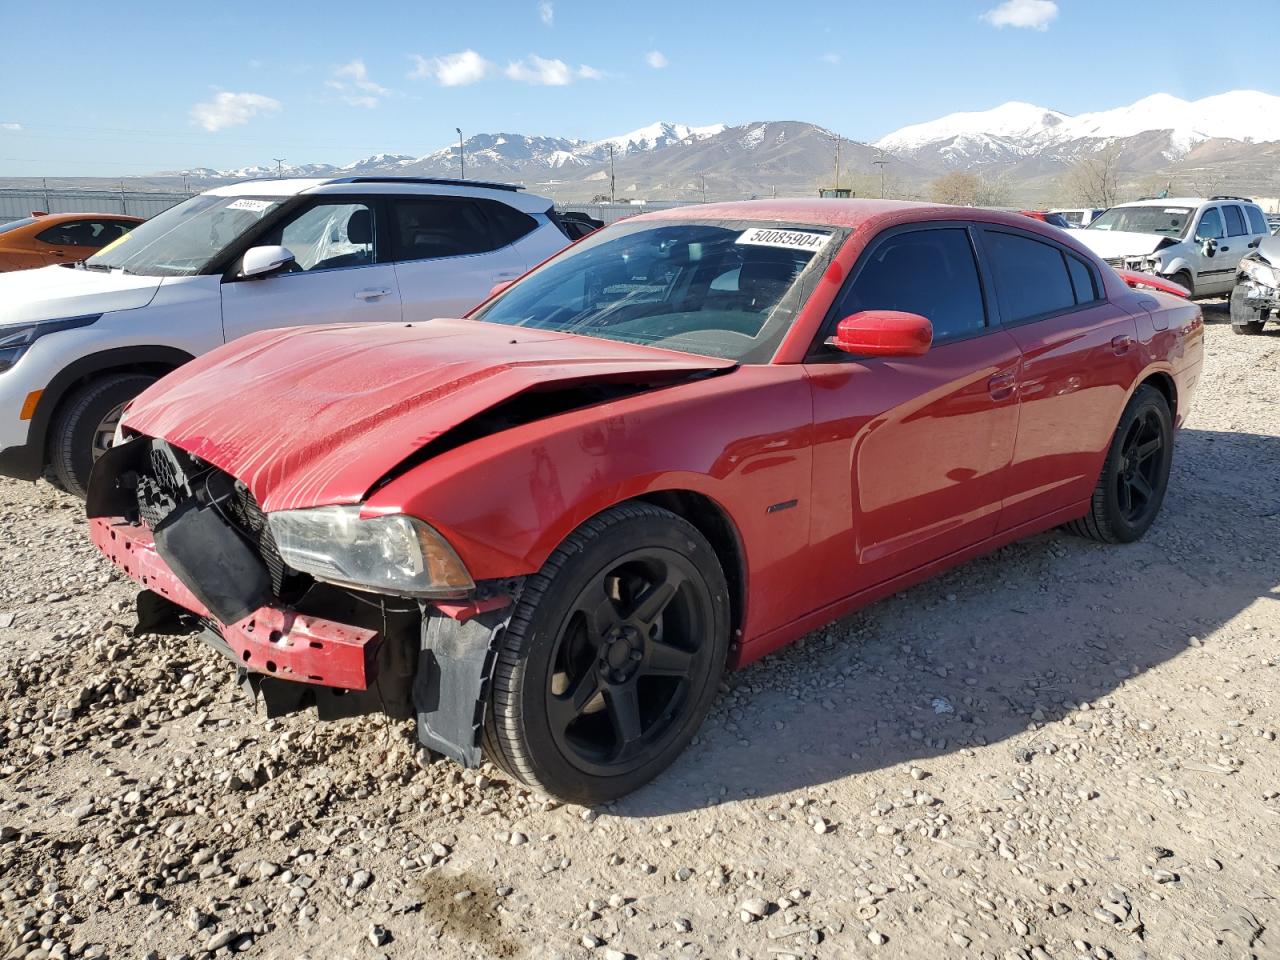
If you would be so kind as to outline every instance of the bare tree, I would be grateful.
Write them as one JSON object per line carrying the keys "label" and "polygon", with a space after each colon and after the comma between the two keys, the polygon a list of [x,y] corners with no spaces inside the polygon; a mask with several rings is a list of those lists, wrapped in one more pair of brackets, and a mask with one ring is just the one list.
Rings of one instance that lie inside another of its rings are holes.
{"label": "bare tree", "polygon": [[1010,190],[1004,177],[988,179],[976,174],[962,171],[954,171],[936,179],[929,184],[928,191],[929,197],[933,202],[965,206],[999,206],[1007,203]]}
{"label": "bare tree", "polygon": [[1119,150],[1113,146],[1108,146],[1093,154],[1081,157],[1071,164],[1064,175],[1065,192],[1072,202],[1085,206],[1107,208],[1115,205],[1119,198]]}

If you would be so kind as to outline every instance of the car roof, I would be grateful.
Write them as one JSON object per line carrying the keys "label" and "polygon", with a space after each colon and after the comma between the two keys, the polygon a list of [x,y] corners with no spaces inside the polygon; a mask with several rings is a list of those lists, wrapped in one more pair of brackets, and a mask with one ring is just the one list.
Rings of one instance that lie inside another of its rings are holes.
{"label": "car roof", "polygon": [[1212,202],[1224,201],[1239,202],[1252,202],[1239,198],[1169,197],[1164,198],[1147,198],[1115,204],[1123,207],[1146,206],[1158,207],[1171,205],[1176,206],[1195,207]]}
{"label": "car roof", "polygon": [[552,205],[552,200],[527,193],[518,185],[479,180],[457,180],[446,178],[344,177],[340,178],[292,178],[247,180],[212,188],[204,193],[217,196],[289,197],[305,194],[420,194],[428,196],[456,196],[494,199],[527,213],[542,213]]}
{"label": "car roof", "polygon": [[642,215],[628,221],[710,220],[715,219],[798,223],[825,226],[857,228],[870,223],[927,221],[937,219],[976,220],[1025,228],[1030,224],[1043,224],[1018,212],[979,207],[969,207],[921,202],[880,199],[774,199],[710,203],[671,208]]}
{"label": "car roof", "polygon": [[54,224],[74,220],[93,218],[130,221],[139,223],[144,222],[144,218],[120,213],[92,212],[60,212],[56,213],[43,213],[38,216],[34,216],[34,224]]}

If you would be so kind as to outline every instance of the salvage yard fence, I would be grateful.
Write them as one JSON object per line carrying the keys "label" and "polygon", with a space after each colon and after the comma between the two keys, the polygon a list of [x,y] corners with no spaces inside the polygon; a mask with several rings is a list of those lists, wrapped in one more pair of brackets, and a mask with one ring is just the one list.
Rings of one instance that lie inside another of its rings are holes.
{"label": "salvage yard fence", "polygon": [[28,217],[34,211],[53,213],[114,213],[149,218],[188,198],[190,194],[177,192],[110,190],[23,189],[0,189],[0,223]]}

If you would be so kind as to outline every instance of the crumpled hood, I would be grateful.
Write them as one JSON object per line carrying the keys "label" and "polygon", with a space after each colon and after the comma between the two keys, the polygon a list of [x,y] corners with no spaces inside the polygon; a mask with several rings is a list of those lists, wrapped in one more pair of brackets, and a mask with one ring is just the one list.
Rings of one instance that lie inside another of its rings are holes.
{"label": "crumpled hood", "polygon": [[58,319],[140,308],[150,303],[161,283],[161,278],[129,275],[119,271],[109,273],[56,266],[0,273],[0,324],[28,322],[36,320]]}
{"label": "crumpled hood", "polygon": [[188,363],[141,394],[127,410],[125,427],[167,441],[246,482],[264,511],[358,502],[379,479],[436,437],[465,420],[523,392],[561,384],[649,377],[658,381],[702,371],[733,368],[734,362],[572,335],[463,320],[436,320],[426,323],[351,324],[269,331],[244,337]]}
{"label": "crumpled hood", "polygon": [[1280,268],[1280,236],[1272,236],[1262,238],[1256,251],[1259,257],[1274,267]]}
{"label": "crumpled hood", "polygon": [[1163,245],[1180,242],[1176,239],[1165,235],[1092,229],[1084,229],[1072,232],[1072,236],[1104,259],[1125,256],[1139,256],[1151,253]]}

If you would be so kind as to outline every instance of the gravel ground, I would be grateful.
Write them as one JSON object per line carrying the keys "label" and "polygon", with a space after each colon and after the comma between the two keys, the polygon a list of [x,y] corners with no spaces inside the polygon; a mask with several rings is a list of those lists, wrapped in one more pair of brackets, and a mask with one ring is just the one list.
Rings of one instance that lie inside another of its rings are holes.
{"label": "gravel ground", "polygon": [[1280,956],[1280,346],[1280,335],[1233,337],[1218,307],[1196,410],[1179,439],[1164,515],[1141,544],[1104,548],[1057,532],[1031,539],[876,605],[730,678],[699,739],[659,781],[617,804],[587,811],[534,796],[491,769],[469,772],[416,752],[411,726],[375,718],[320,725],[304,714],[270,722],[249,712],[225,664],[192,637],[131,637],[133,591],[89,547],[77,503],[45,487],[0,481],[0,643],[9,654],[0,670],[0,952],[16,957],[265,957],[760,958],[1226,958]]}

